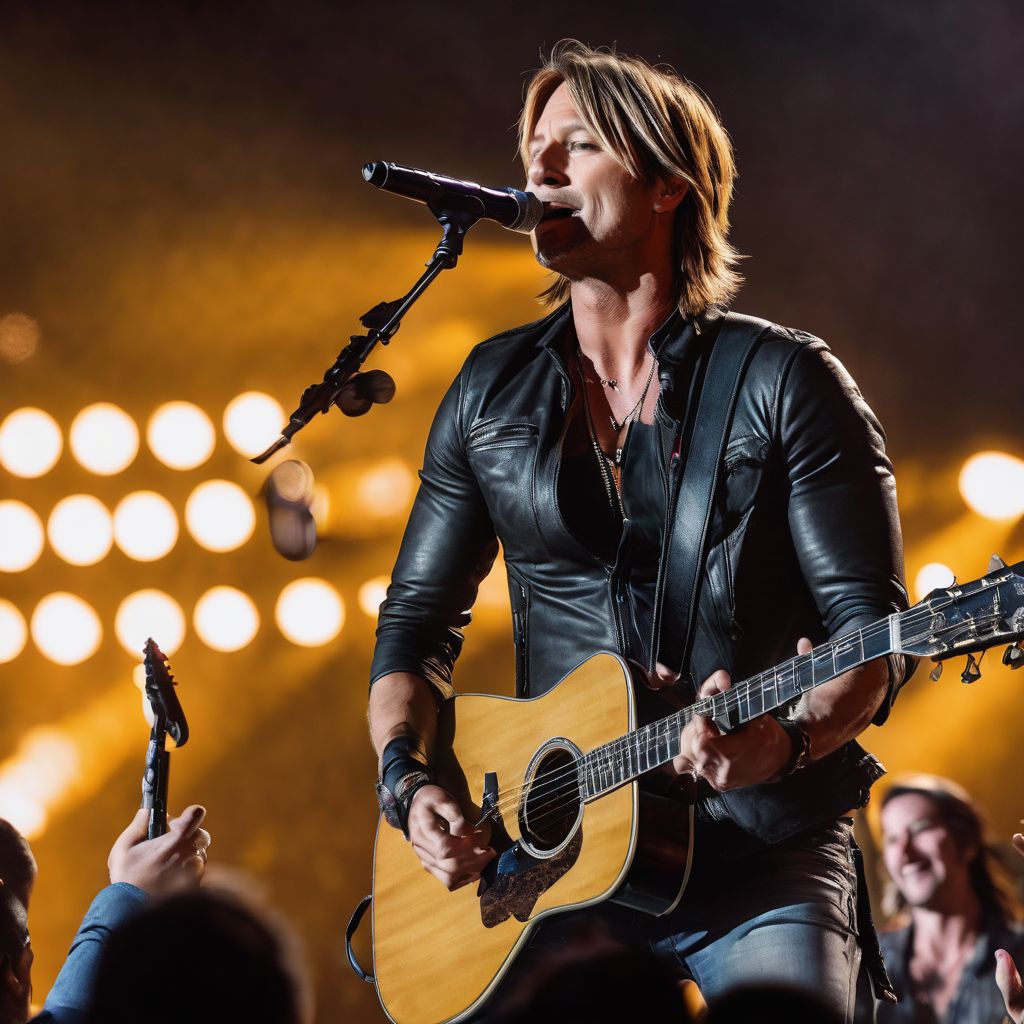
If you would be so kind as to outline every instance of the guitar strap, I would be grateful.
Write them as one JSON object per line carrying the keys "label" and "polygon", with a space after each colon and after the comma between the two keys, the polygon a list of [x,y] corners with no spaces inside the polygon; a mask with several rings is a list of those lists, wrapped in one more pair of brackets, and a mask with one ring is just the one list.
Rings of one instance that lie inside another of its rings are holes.
{"label": "guitar strap", "polygon": [[[652,667],[660,661],[673,670],[685,674],[691,650],[709,531],[718,481],[735,406],[749,361],[761,337],[771,326],[768,321],[732,312],[726,314],[711,349],[694,416],[688,416],[690,440],[686,448],[682,472],[676,472],[668,502],[659,586],[655,601]],[[677,442],[682,450],[682,437]]]}

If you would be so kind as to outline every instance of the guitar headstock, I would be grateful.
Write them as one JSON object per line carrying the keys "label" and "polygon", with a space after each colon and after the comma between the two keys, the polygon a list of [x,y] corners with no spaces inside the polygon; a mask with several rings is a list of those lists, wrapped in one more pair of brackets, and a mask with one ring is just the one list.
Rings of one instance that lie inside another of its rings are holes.
{"label": "guitar headstock", "polygon": [[[1024,661],[1024,651],[1018,644],[1024,637],[1024,561],[1008,566],[993,556],[991,572],[967,584],[953,583],[950,587],[933,590],[920,602],[899,616],[900,636],[894,650],[940,661],[959,654],[973,654],[1004,643],[1010,644],[1002,660],[1015,669]],[[963,681],[971,681],[978,676],[970,660]]]}
{"label": "guitar headstock", "polygon": [[179,748],[184,745],[188,738],[188,725],[174,688],[176,684],[168,661],[153,639],[149,638],[144,645],[145,691],[156,721],[163,723],[163,727]]}

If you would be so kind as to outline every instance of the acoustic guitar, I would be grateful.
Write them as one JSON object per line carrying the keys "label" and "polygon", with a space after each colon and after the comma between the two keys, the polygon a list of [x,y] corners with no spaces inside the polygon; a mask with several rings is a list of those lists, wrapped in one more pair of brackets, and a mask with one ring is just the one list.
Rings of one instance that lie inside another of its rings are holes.
{"label": "acoustic guitar", "polygon": [[384,1011],[395,1024],[443,1024],[461,1019],[483,1006],[540,919],[610,899],[657,916],[672,911],[684,895],[692,856],[692,804],[647,791],[638,784],[678,754],[680,730],[697,714],[711,719],[727,732],[866,662],[895,652],[941,660],[967,653],[964,683],[979,678],[978,655],[993,645],[1009,643],[1002,660],[1016,669],[1024,660],[1024,561],[1008,567],[995,557],[987,575],[968,584],[936,590],[915,606],[840,637],[664,717],[645,722],[636,702],[647,689],[636,670],[614,653],[596,653],[540,698],[520,699],[462,693],[443,703],[438,747],[452,754],[437,766],[439,780],[476,820],[489,822],[497,855],[478,883],[450,892],[424,870],[401,832],[379,821],[374,854],[372,918],[375,985]]}

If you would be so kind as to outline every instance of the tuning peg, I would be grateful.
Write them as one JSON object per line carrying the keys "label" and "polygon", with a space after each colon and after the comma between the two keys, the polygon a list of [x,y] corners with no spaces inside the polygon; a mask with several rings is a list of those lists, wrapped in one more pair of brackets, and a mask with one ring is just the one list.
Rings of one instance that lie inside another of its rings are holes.
{"label": "tuning peg", "polygon": [[1006,567],[1006,564],[998,554],[992,554],[989,561],[987,572],[991,573]]}
{"label": "tuning peg", "polygon": [[1002,658],[1003,664],[1014,670],[1020,668],[1024,663],[1024,650],[1019,643],[1009,645],[1004,652]]}
{"label": "tuning peg", "polygon": [[961,679],[964,684],[970,684],[976,681],[981,677],[980,662],[970,652],[967,656],[966,666],[961,674]]}
{"label": "tuning peg", "polygon": [[943,662],[936,662],[934,669],[929,674],[929,679],[934,682],[937,682],[941,677],[943,670]]}

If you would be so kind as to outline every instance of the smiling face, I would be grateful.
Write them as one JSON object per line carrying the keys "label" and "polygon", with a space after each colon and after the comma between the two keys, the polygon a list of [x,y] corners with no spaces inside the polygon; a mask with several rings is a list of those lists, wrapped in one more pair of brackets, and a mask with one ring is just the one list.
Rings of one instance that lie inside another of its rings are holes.
{"label": "smiling face", "polygon": [[537,261],[575,281],[587,277],[615,280],[655,270],[671,270],[672,226],[675,209],[685,190],[659,181],[650,186],[633,177],[616,157],[602,147],[596,135],[585,126],[572,101],[564,83],[555,89],[540,112],[530,138],[526,186],[547,204],[547,214],[532,234]]}
{"label": "smiling face", "polygon": [[919,907],[943,913],[964,912],[976,901],[971,884],[970,865],[979,851],[974,847],[965,847],[943,821],[939,807],[923,793],[904,793],[889,800],[882,809],[881,816],[884,861],[887,869],[907,904],[912,908]]}

